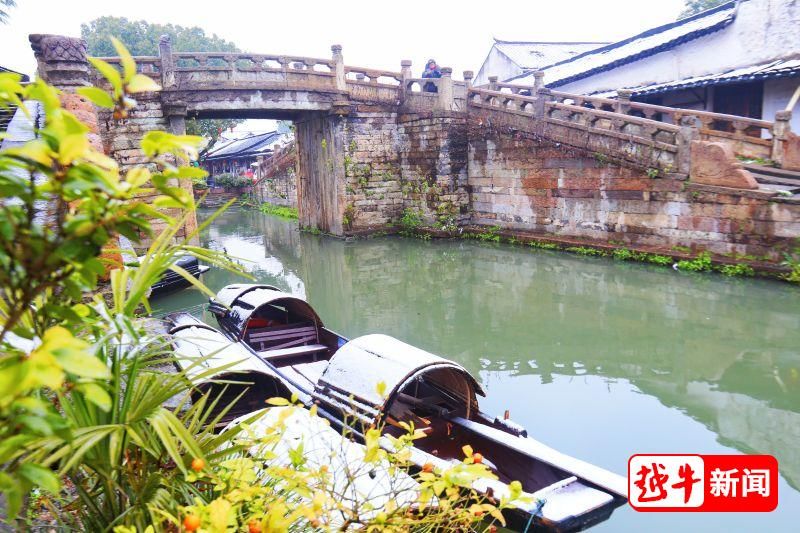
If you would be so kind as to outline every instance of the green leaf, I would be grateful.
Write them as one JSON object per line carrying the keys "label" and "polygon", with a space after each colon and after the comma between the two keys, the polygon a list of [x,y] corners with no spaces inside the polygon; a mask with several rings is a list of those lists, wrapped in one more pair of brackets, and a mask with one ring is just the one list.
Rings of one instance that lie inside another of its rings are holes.
{"label": "green leaf", "polygon": [[54,351],[56,358],[66,371],[75,375],[83,377],[99,379],[106,379],[110,377],[110,372],[107,366],[95,357],[83,351],[67,349]]}
{"label": "green leaf", "polygon": [[7,149],[5,152],[6,155],[18,157],[25,160],[36,162],[49,167],[52,162],[52,157],[53,153],[48,144],[43,139],[39,139],[27,142],[23,145],[18,147]]}
{"label": "green leaf", "polygon": [[72,134],[64,137],[61,141],[59,147],[59,162],[63,165],[68,165],[83,154],[89,147],[88,138],[83,134]]}
{"label": "green leaf", "polygon": [[97,106],[102,108],[113,109],[114,107],[114,100],[109,94],[101,89],[94,87],[80,87],[75,91],[79,94],[85,97]]}
{"label": "green leaf", "polygon": [[124,81],[129,82],[136,74],[136,63],[128,50],[121,41],[114,37],[110,37],[114,47],[118,54],[123,70]]}
{"label": "green leaf", "polygon": [[6,502],[6,510],[7,518],[11,519],[15,518],[21,509],[22,501],[22,489],[18,480],[16,480],[4,472],[0,471],[0,490],[5,494]]}
{"label": "green leaf", "polygon": [[150,77],[144,74],[136,74],[128,83],[127,87],[127,92],[131,93],[152,92],[160,91],[161,87]]}
{"label": "green leaf", "polygon": [[46,421],[41,417],[29,415],[23,415],[18,417],[17,416],[17,421],[23,425],[29,430],[37,434],[44,436],[49,436],[53,433],[52,429]]}
{"label": "green leaf", "polygon": [[270,405],[277,406],[287,406],[291,403],[286,399],[281,397],[274,397],[266,400],[266,403]]}
{"label": "green leaf", "polygon": [[85,383],[77,385],[76,389],[80,391],[86,399],[88,401],[94,404],[104,412],[109,412],[111,408],[112,404],[111,398],[107,391],[97,384],[95,383]]}
{"label": "green leaf", "polygon": [[39,487],[53,494],[58,494],[60,487],[60,483],[58,478],[55,473],[48,469],[39,465],[30,463],[24,463],[18,470],[19,475],[29,481],[34,485]]}
{"label": "green leaf", "polygon": [[122,94],[122,79],[118,70],[108,63],[98,58],[89,57],[88,60],[109,82],[114,90],[115,97],[120,97]]}
{"label": "green leaf", "polygon": [[169,268],[175,272],[180,275],[195,287],[210,297],[213,298],[217,295],[212,291],[190,273],[181,267],[173,263]]}
{"label": "green leaf", "polygon": [[232,507],[231,503],[223,498],[217,498],[209,504],[207,508],[211,530],[217,532],[224,532],[228,530],[228,528]]}

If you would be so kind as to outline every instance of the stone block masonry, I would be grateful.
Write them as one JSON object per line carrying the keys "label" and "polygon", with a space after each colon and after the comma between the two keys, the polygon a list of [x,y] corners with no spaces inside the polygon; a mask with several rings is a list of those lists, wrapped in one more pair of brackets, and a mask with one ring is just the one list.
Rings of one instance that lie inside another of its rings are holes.
{"label": "stone block masonry", "polygon": [[448,222],[455,224],[469,221],[467,182],[467,161],[465,117],[445,112],[422,114],[400,114],[391,112],[357,111],[344,119],[345,169],[345,232],[362,232],[385,227],[398,221],[407,209],[415,210],[430,224]]}
{"label": "stone block masonry", "polygon": [[668,248],[678,245],[719,254],[740,254],[779,260],[781,251],[794,245],[793,240],[800,236],[800,205],[790,200],[783,201],[772,193],[696,184],[653,174],[644,169],[630,168],[605,162],[603,158],[548,141],[528,137],[522,134],[483,127],[470,132],[468,167],[472,223],[482,225],[492,225],[554,237],[574,237],[593,242]]}

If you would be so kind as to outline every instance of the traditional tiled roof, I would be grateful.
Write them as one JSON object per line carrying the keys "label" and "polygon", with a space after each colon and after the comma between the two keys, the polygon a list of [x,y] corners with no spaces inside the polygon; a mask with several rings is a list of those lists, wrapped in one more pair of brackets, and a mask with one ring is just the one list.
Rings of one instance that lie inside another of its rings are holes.
{"label": "traditional tiled roof", "polygon": [[[730,24],[734,20],[736,11],[736,2],[732,1],[672,23],[653,28],[634,36],[575,56],[544,68],[547,87],[558,87],[671,49],[684,43],[720,30]],[[525,73],[509,80],[515,83],[533,83],[533,73]]]}
{"label": "traditional tiled roof", "polygon": [[[662,93],[670,91],[730,83],[736,83],[796,76],[800,76],[800,59],[781,59],[766,63],[734,69],[725,72],[700,76],[695,76],[669,82],[625,88],[632,91],[634,96],[642,96]],[[597,96],[615,96],[616,91],[593,94]]]}
{"label": "traditional tiled roof", "polygon": [[9,73],[13,73],[18,74],[21,76],[21,80],[22,82],[26,82],[30,81],[30,80],[29,76],[7,68],[2,66],[0,66],[0,72],[4,73],[8,72]]}
{"label": "traditional tiled roof", "polygon": [[209,151],[206,155],[205,160],[214,160],[228,158],[254,156],[262,154],[273,144],[281,138],[282,134],[275,132],[268,132],[268,133],[256,135],[232,141]]}
{"label": "traditional tiled roof", "polygon": [[609,43],[603,42],[543,42],[507,41],[495,39],[494,48],[506,56],[519,67],[526,70],[542,68],[564,60],[590,50],[594,49]]}

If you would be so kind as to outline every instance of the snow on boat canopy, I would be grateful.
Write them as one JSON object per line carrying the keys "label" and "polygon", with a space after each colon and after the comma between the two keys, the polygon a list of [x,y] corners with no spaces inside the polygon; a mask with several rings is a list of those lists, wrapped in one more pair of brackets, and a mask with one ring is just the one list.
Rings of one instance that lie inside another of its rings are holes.
{"label": "snow on boat canopy", "polygon": [[263,408],[265,400],[274,397],[288,397],[292,394],[285,383],[270,367],[255,359],[243,345],[233,342],[220,332],[187,313],[176,313],[167,318],[174,324],[170,331],[177,363],[185,371],[196,387],[193,397],[195,401],[202,395],[209,394],[210,400],[219,399],[216,409],[212,410],[212,419],[224,408],[231,407],[219,424],[224,424],[236,417]]}
{"label": "snow on boat canopy", "polygon": [[[225,287],[209,304],[227,338],[238,343],[242,351],[231,352],[237,357],[249,353],[254,369],[262,365],[271,369],[270,378],[276,376],[307,405],[318,404],[320,415],[358,435],[368,427],[382,426],[387,434],[401,434],[410,422],[427,436],[415,441],[412,461],[420,468],[428,462],[443,467],[463,459],[463,446],[468,444],[480,454],[499,480],[474,488],[501,496],[512,480],[520,481],[525,492],[546,503],[510,511],[509,524],[522,529],[528,526],[551,531],[576,531],[606,520],[615,508],[626,503],[627,480],[621,476],[561,453],[527,436],[527,431],[504,416],[494,417],[480,411],[477,397],[485,395],[479,384],[461,365],[384,335],[368,335],[350,340],[326,328],[313,308],[304,300],[267,285],[236,284]],[[259,395],[263,400],[275,394],[275,388]],[[379,382],[386,384],[382,395],[376,390]]]}
{"label": "snow on boat canopy", "polygon": [[[368,426],[382,423],[387,415],[393,420],[399,420],[405,412],[403,405],[414,404],[422,389],[439,390],[449,398],[460,416],[468,418],[479,410],[476,395],[486,396],[479,384],[462,366],[388,336],[380,334],[370,334],[349,341],[337,351],[318,381],[315,388],[319,399],[344,412],[361,420]],[[380,381],[386,386],[383,396],[378,393],[377,386]]]}
{"label": "snow on boat canopy", "polygon": [[220,291],[215,298],[211,300],[209,310],[216,315],[217,319],[227,332],[232,333],[236,336],[236,340],[242,340],[247,330],[276,326],[281,321],[285,321],[291,316],[294,320],[307,322],[320,328],[323,324],[318,315],[306,301],[284,292],[270,285],[244,284],[228,285]]}

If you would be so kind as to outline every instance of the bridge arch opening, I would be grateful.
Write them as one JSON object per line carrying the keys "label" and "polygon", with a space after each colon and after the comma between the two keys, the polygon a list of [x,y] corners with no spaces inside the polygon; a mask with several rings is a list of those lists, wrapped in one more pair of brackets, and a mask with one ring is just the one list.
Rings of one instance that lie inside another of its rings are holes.
{"label": "bridge arch opening", "polygon": [[[300,226],[340,235],[343,231],[342,220],[345,210],[344,151],[342,118],[327,111],[309,110],[221,108],[199,109],[192,110],[188,105],[184,119],[247,119],[243,126],[224,136],[224,144],[217,143],[199,163],[210,173],[209,185],[220,184],[219,176],[226,182],[237,182],[230,175],[247,177],[256,184],[253,188],[256,198],[281,205],[297,206]],[[279,183],[264,184],[260,181],[269,169],[273,155],[282,159],[275,164],[291,165],[292,171],[283,167]],[[245,142],[235,143],[233,152],[224,148],[234,138],[244,138]],[[263,142],[263,146],[248,147],[247,138]],[[284,130],[291,129],[288,135],[277,134],[279,122]],[[237,153],[237,147],[245,153]]]}

